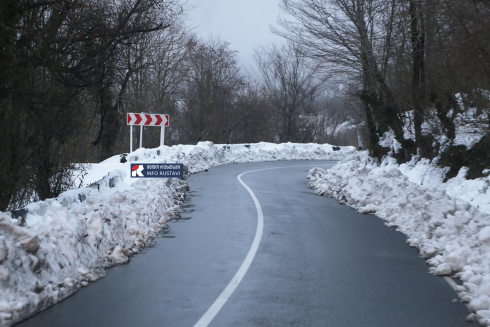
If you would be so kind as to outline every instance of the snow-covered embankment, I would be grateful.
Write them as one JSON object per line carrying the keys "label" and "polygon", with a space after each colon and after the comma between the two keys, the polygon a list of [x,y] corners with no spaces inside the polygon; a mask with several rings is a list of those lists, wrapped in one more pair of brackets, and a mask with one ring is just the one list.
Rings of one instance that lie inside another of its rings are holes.
{"label": "snow-covered embankment", "polygon": [[120,156],[115,156],[97,164],[90,165],[83,185],[98,183],[92,186],[68,191],[56,198],[30,204],[25,222],[20,219],[13,219],[9,213],[0,212],[0,326],[9,326],[68,297],[81,287],[104,276],[104,268],[127,262],[130,256],[149,244],[154,236],[162,230],[166,221],[179,212],[187,186],[186,181],[175,179],[131,179],[129,175],[131,163],[137,162],[184,163],[192,174],[213,167],[231,163],[306,159],[339,160],[354,148],[344,148],[334,152],[331,145],[303,144],[270,144],[266,143],[226,146],[203,142],[195,146],[183,145],[153,149],[140,149],[128,155],[129,162],[120,163]]}
{"label": "snow-covered embankment", "polygon": [[349,156],[328,171],[318,168],[310,169],[309,184],[317,194],[332,197],[356,209],[361,213],[374,214],[385,220],[388,226],[395,226],[408,237],[407,242],[412,246],[418,248],[422,257],[426,259],[432,272],[438,275],[454,275],[462,280],[463,285],[456,288],[462,301],[468,303],[469,309],[476,313],[476,317],[481,325],[490,325],[490,176],[476,180],[466,180],[464,167],[457,177],[443,183],[444,169],[437,168],[424,161],[398,165],[391,160],[385,160],[380,166],[371,161],[366,152],[361,152]]}

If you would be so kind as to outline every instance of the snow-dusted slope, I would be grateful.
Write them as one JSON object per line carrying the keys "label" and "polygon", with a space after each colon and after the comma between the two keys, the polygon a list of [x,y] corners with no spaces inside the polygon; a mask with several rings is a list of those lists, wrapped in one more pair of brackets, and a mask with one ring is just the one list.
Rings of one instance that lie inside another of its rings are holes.
{"label": "snow-dusted slope", "polygon": [[443,171],[425,161],[418,164],[414,162],[400,166],[388,159],[379,166],[370,160],[366,152],[361,152],[349,156],[327,171],[317,168],[311,170],[309,176],[310,180],[309,184],[317,194],[333,197],[355,208],[361,213],[372,213],[385,220],[388,226],[395,226],[408,237],[408,243],[412,246],[418,248],[422,257],[426,258],[432,272],[439,275],[455,275],[463,281],[463,286],[458,286],[458,292],[463,302],[469,303],[469,308],[476,313],[477,318],[482,325],[490,325],[490,176],[472,181],[464,179],[464,169],[454,178],[443,184]]}
{"label": "snow-dusted slope", "polygon": [[130,163],[173,162],[184,163],[192,174],[212,167],[230,163],[305,159],[338,160],[355,149],[345,148],[334,152],[331,145],[305,144],[270,144],[266,143],[226,146],[203,142],[195,146],[183,145],[153,149],[140,149],[128,155],[129,162],[120,163],[120,156],[115,156],[97,164],[88,165],[84,186],[95,182],[99,185],[69,191],[62,194],[57,198],[30,204],[25,223],[17,219],[12,219],[9,213],[0,213],[0,326],[9,326],[65,298],[89,283],[105,275],[104,268],[127,262],[132,253],[138,253],[162,228],[167,220],[177,213],[187,187],[185,181],[174,179],[133,179],[129,177]]}

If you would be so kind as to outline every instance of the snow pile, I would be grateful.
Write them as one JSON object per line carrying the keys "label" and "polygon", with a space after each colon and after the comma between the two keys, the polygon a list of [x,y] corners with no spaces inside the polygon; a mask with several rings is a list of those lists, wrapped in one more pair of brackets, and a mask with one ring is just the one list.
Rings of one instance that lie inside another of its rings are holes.
{"label": "snow pile", "polygon": [[[332,160],[336,161],[355,151],[355,147],[340,147],[339,151],[334,151],[332,145],[326,144],[302,144],[288,143],[278,144],[262,142],[253,144],[216,145],[211,142],[201,142],[196,145],[190,145],[162,146],[156,149],[149,149],[141,148],[127,155],[128,162],[120,164],[120,156],[114,156],[98,164],[92,164],[87,170],[87,174],[83,181],[85,185],[91,184],[101,178],[114,169],[121,169],[125,171],[130,171],[130,165],[137,162],[146,163],[154,162],[183,163],[188,169],[190,173],[197,173],[213,167],[229,164],[251,162],[259,162],[285,160]],[[135,180],[127,176],[125,182],[130,184]]]}
{"label": "snow pile", "polygon": [[[178,210],[178,205],[183,199],[183,192],[187,185],[178,179],[148,180],[138,180],[128,192],[128,187],[122,180],[125,176],[124,172],[118,170],[100,182],[100,190],[90,188],[68,191],[57,198],[35,203],[29,206],[25,226],[18,225],[18,220],[12,219],[5,213],[0,213],[0,326],[9,325],[64,299],[89,282],[97,280],[105,275],[103,268],[126,262],[133,253],[138,253],[161,230],[169,216]],[[116,177],[114,188],[109,188],[109,179]]]}
{"label": "snow pile", "polygon": [[411,161],[399,166],[400,171],[412,182],[417,184],[426,189],[438,189],[444,192],[451,197],[459,199],[467,202],[481,211],[490,214],[490,171],[486,172],[487,177],[470,180],[465,178],[468,171],[466,167],[461,168],[457,176],[445,182],[444,181],[448,169],[439,167],[427,159],[422,159],[418,161],[414,159]]}
{"label": "snow pile", "polygon": [[210,142],[202,142],[195,146],[183,145],[169,147],[163,146],[157,149],[140,149],[127,155],[128,161],[120,164],[121,156],[115,156],[97,164],[86,165],[87,175],[83,182],[88,187],[67,191],[56,198],[30,204],[26,207],[28,211],[26,219],[13,219],[9,213],[0,212],[0,326],[9,326],[68,297],[81,287],[104,276],[104,268],[127,262],[130,256],[149,244],[155,235],[161,231],[166,221],[179,212],[187,187],[186,181],[175,179],[130,179],[130,163],[138,161],[144,163],[184,163],[189,172],[195,173],[212,167],[230,163],[281,160],[312,159],[337,160],[354,150],[351,146],[334,151],[331,145],[304,144],[275,144],[263,143],[247,145],[215,145]]}
{"label": "snow pile", "polygon": [[[412,246],[418,248],[422,257],[426,259],[432,272],[438,275],[454,275],[460,278],[463,283],[457,290],[463,302],[468,303],[469,308],[476,313],[477,318],[482,325],[490,325],[490,214],[489,210],[490,198],[488,189],[490,177],[483,178],[475,181],[464,181],[464,172],[446,183],[441,182],[441,171],[430,171],[428,163],[422,163],[418,166],[413,164],[410,170],[410,164],[399,166],[391,159],[386,159],[379,166],[369,158],[365,151],[350,156],[327,171],[316,167],[309,172],[310,184],[317,194],[332,197],[357,209],[360,213],[375,214],[386,221],[387,226],[395,226],[408,237],[408,243]],[[465,193],[472,194],[473,203],[479,203],[480,209],[464,200]],[[422,167],[427,168],[422,175]]]}

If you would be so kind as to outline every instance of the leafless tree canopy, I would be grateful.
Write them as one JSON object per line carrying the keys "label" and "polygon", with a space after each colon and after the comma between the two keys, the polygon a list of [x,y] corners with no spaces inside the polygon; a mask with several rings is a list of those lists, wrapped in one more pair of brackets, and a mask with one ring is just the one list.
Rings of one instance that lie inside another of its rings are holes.
{"label": "leafless tree canopy", "polygon": [[[379,146],[379,139],[388,132],[392,132],[403,150],[395,156],[403,162],[415,155],[428,158],[438,157],[440,164],[451,166],[450,178],[464,165],[470,168],[469,176],[479,176],[490,160],[490,136],[488,130],[476,145],[470,149],[460,145],[453,145],[456,127],[454,122],[459,113],[467,111],[469,107],[476,107],[478,117],[483,114],[490,118],[489,106],[490,28],[490,3],[486,1],[434,0],[282,0],[281,8],[295,20],[281,19],[280,23],[284,29],[274,32],[304,47],[304,54],[328,66],[331,73],[341,76],[350,86],[350,92],[358,97],[366,125],[371,155],[381,158],[389,150]],[[403,124],[408,120],[413,131],[413,137],[408,137]],[[457,99],[457,94],[463,98],[463,106]]]}
{"label": "leafless tree canopy", "polygon": [[91,146],[96,146],[101,154],[112,153],[123,123],[120,108],[127,85],[134,72],[146,64],[141,54],[149,49],[144,47],[149,35],[159,35],[178,23],[183,13],[182,5],[175,0],[126,0],[118,1],[66,0],[5,0],[0,3],[0,109],[1,130],[0,161],[4,169],[1,174],[0,208],[5,209],[11,203],[22,203],[38,198],[42,199],[53,196],[70,186],[70,166],[75,162],[87,161]]}
{"label": "leafless tree canopy", "polygon": [[306,119],[307,115],[311,114],[314,108],[315,100],[322,91],[326,80],[325,75],[320,74],[320,63],[310,60],[302,54],[301,48],[296,44],[290,42],[288,45],[280,47],[273,45],[268,48],[264,47],[256,50],[255,55],[258,69],[262,77],[267,96],[269,97],[275,112],[279,118],[279,127],[280,131],[279,135],[279,142],[300,141],[308,141],[309,130],[302,125]]}
{"label": "leafless tree canopy", "polygon": [[[2,0],[0,4],[0,135],[0,210],[19,208],[31,201],[55,196],[73,185],[75,163],[96,162],[129,149],[129,129],[124,122],[127,112],[146,112],[170,114],[170,125],[166,133],[166,144],[193,143],[203,140],[219,143],[272,142],[329,142],[341,145],[360,145],[357,138],[363,139],[373,156],[381,158],[390,150],[379,145],[382,137],[393,135],[403,149],[393,156],[403,162],[414,156],[438,159],[440,164],[451,167],[449,176],[454,175],[462,165],[469,167],[469,177],[478,177],[490,162],[488,125],[490,118],[490,4],[486,1],[438,0],[282,0],[281,8],[295,20],[280,19],[281,30],[274,31],[288,40],[285,45],[259,46],[256,50],[257,76],[250,76],[242,70],[232,46],[220,38],[199,39],[186,24],[187,0]],[[481,126],[487,126],[479,142],[470,149],[456,143],[457,127],[455,123],[461,113],[470,113],[475,118],[463,123],[481,132]],[[159,146],[159,131],[155,128],[144,128],[144,147]],[[133,141],[136,145],[140,133],[135,133]]]}

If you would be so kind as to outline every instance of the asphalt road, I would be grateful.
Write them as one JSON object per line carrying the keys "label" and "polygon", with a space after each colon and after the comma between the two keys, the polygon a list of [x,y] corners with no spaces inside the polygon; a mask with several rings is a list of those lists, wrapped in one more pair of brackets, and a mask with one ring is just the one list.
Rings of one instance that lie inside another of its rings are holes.
{"label": "asphalt road", "polygon": [[428,267],[415,251],[405,243],[406,237],[393,229],[385,227],[382,220],[372,215],[361,215],[331,199],[314,195],[307,185],[306,175],[311,166],[330,167],[332,162],[296,161],[227,165],[192,176],[189,180],[191,190],[183,218],[169,223],[169,230],[156,241],[156,245],[133,257],[129,264],[108,269],[107,276],[64,301],[19,324],[19,326],[194,326],[220,295],[234,277],[249,252],[257,232],[258,217],[256,207],[249,193],[236,177],[243,172],[267,168],[284,167],[247,173],[241,179],[253,191],[263,211],[264,226],[260,244],[246,274],[208,326],[411,326],[469,326],[465,319],[468,311],[464,304],[451,302],[458,297],[444,279],[428,274]]}

